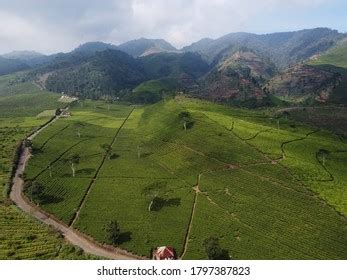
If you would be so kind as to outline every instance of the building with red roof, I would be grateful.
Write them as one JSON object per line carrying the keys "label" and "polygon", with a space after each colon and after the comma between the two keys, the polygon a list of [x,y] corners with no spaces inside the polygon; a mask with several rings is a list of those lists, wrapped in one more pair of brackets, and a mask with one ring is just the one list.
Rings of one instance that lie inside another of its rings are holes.
{"label": "building with red roof", "polygon": [[161,246],[163,247],[158,247],[154,250],[153,255],[153,259],[156,260],[172,260],[176,259],[176,257],[175,250],[171,247],[165,246]]}

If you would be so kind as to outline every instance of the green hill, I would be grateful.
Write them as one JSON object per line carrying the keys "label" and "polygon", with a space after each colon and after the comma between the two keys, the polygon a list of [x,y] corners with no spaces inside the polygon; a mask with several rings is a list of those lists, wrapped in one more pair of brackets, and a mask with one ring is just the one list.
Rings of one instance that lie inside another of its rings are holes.
{"label": "green hill", "polygon": [[204,74],[209,70],[209,65],[203,61],[200,55],[193,53],[164,53],[154,54],[139,58],[139,59],[143,64],[147,75],[153,79],[156,79],[166,77],[178,78],[184,80],[185,76],[189,77],[190,79],[194,80],[200,77]]}
{"label": "green hill", "polygon": [[25,63],[20,60],[16,59],[8,59],[1,56],[0,57],[0,75],[4,75],[9,74],[20,71],[30,69],[30,67]]}
{"label": "green hill", "polygon": [[341,42],[335,47],[322,54],[315,57],[308,62],[308,64],[315,66],[320,67],[327,69],[329,69],[329,66],[334,66],[330,68],[330,69],[341,73],[347,75],[347,40],[345,40]]}
{"label": "green hill", "polygon": [[208,74],[204,76],[199,80],[200,86],[196,91],[196,95],[205,97],[211,100],[224,102],[241,105],[249,107],[254,107],[266,105],[270,101],[267,95],[263,92],[262,87],[264,82],[276,73],[276,67],[270,61],[259,55],[249,50],[243,48],[238,50],[233,48],[227,50],[219,57],[218,62]]}
{"label": "green hill", "polygon": [[81,45],[72,51],[72,53],[76,53],[95,54],[93,53],[104,51],[109,49],[113,49],[113,50],[117,49],[117,47],[111,44],[109,44],[101,42],[88,42]]}
{"label": "green hill", "polygon": [[339,74],[316,67],[304,64],[298,64],[275,76],[266,83],[264,87],[265,91],[270,93],[285,100],[296,103],[302,103],[309,104],[320,103],[322,104],[332,102],[332,96],[336,88],[340,83],[341,78]]}
{"label": "green hill", "polygon": [[[49,76],[45,84],[46,88],[52,91],[65,93],[81,97],[94,98],[100,98],[106,95],[108,96],[121,98],[125,95],[127,98],[129,92],[140,84],[145,81],[156,80],[165,78],[161,83],[171,87],[172,84],[178,84],[183,88],[188,88],[196,85],[196,80],[208,70],[209,66],[203,61],[199,55],[191,53],[178,54],[176,53],[164,53],[154,54],[139,58],[135,58],[121,51],[115,50],[108,50],[92,54],[87,54],[79,52],[63,55],[55,59],[55,62],[38,70],[40,74],[48,73]],[[147,96],[151,100],[157,100],[156,96]]]}
{"label": "green hill", "polygon": [[133,58],[125,53],[115,50],[107,50],[102,52],[98,52],[94,55],[88,58],[84,57],[85,61],[75,66],[72,65],[68,68],[64,68],[55,72],[49,76],[46,82],[47,89],[57,92],[63,92],[76,96],[94,98],[99,98],[105,95],[115,96],[118,91],[128,88],[133,88],[145,80],[145,75],[142,70],[143,68],[141,64]]}
{"label": "green hill", "polygon": [[230,47],[246,47],[269,58],[281,70],[283,70],[291,65],[301,62],[309,58],[313,55],[326,51],[336,44],[340,40],[346,37],[346,35],[327,28],[316,28],[290,32],[283,32],[259,35],[255,34],[241,32],[228,34],[214,40],[208,39],[202,40],[190,46],[183,48],[183,51],[195,51],[199,53],[210,62],[213,62],[221,52]]}
{"label": "green hill", "polygon": [[343,40],[335,47],[320,55],[319,55],[308,61],[309,65],[328,71],[339,74],[340,76],[340,81],[338,85],[334,89],[332,93],[330,98],[331,102],[336,103],[347,104],[347,93],[346,95],[347,89],[347,40]]}
{"label": "green hill", "polygon": [[125,98],[125,99],[130,101],[134,103],[154,103],[160,100],[165,97],[174,95],[175,91],[181,88],[176,79],[170,78],[161,78],[163,79],[151,80],[142,83],[131,91]]}
{"label": "green hill", "polygon": [[118,49],[127,53],[135,57],[145,56],[151,54],[155,53],[168,52],[176,51],[176,48],[175,48],[169,43],[162,39],[151,39],[141,38],[136,40],[132,40],[122,44],[117,47]]}
{"label": "green hill", "polygon": [[[151,249],[165,243],[174,247],[178,255],[185,259],[207,259],[204,241],[210,237],[218,239],[220,245],[232,259],[346,259],[346,204],[347,193],[345,188],[346,178],[343,165],[346,161],[346,144],[333,134],[283,118],[276,119],[266,111],[238,109],[180,96],[165,102],[139,107],[111,104],[101,101],[86,101],[72,108],[72,117],[58,120],[34,139],[33,146],[38,152],[30,160],[25,178],[40,182],[45,188],[41,199],[33,198],[45,210],[67,223],[101,242],[106,242],[104,227],[112,220],[117,220],[122,232],[118,246],[140,255],[148,256]],[[73,154],[78,154],[80,159],[73,177],[68,161]],[[102,148],[108,144],[112,145],[110,149]],[[75,133],[78,125],[80,136]]]}
{"label": "green hill", "polygon": [[15,259],[82,259],[91,258],[91,256],[86,256],[83,251],[68,244],[57,232],[21,211],[11,203],[7,196],[8,192],[9,178],[15,158],[16,150],[20,141],[33,131],[48,121],[51,116],[45,116],[37,117],[38,114],[46,110],[54,110],[60,106],[66,106],[58,101],[59,95],[43,91],[29,83],[17,81],[21,78],[14,74],[0,77],[0,190],[0,260]]}

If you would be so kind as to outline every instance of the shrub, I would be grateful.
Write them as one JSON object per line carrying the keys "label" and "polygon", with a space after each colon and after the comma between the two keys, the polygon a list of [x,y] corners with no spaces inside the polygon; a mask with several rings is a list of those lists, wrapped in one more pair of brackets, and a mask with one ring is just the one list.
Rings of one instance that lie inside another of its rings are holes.
{"label": "shrub", "polygon": [[230,259],[229,255],[227,250],[223,249],[220,247],[218,238],[212,237],[208,237],[210,238],[205,239],[203,243],[207,255],[210,260],[225,260]]}

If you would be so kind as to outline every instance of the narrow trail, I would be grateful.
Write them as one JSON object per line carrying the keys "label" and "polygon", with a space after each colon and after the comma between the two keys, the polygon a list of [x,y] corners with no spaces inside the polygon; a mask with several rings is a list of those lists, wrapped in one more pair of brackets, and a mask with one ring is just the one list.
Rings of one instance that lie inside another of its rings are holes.
{"label": "narrow trail", "polygon": [[65,126],[57,132],[48,138],[47,139],[39,148],[39,150],[41,150],[45,147],[47,143],[58,135],[69,127],[72,124],[68,124]]}
{"label": "narrow trail", "polygon": [[[87,198],[91,190],[93,185],[94,185],[101,170],[110,152],[106,152],[95,174],[91,180],[86,192],[81,201],[74,216],[72,218],[69,224],[71,228],[77,220],[79,216],[80,211],[84,205]],[[132,109],[121,125],[118,129],[110,145],[112,148],[113,146],[119,133],[133,112],[135,108],[134,106]]]}
{"label": "narrow trail", "polygon": [[198,176],[197,183],[197,185],[193,187],[193,189],[195,192],[193,205],[190,218],[188,227],[184,241],[184,244],[183,251],[179,259],[183,259],[186,253],[188,248],[189,238],[192,229],[193,219],[195,214],[198,197],[198,196],[200,192],[199,185],[200,185],[200,181],[202,174],[201,172]]}
{"label": "narrow trail", "polygon": [[[25,147],[23,140],[21,147],[21,150],[18,163],[16,169],[15,175],[12,181],[12,186],[10,194],[11,200],[22,210],[38,220],[52,227],[63,235],[67,241],[79,247],[87,253],[109,259],[129,260],[134,259],[145,259],[143,258],[132,254],[124,250],[112,246],[104,245],[98,243],[88,236],[81,233],[69,227],[69,226],[58,220],[51,215],[47,213],[29,200],[23,193],[24,185],[23,176],[26,166],[31,155],[29,148]],[[27,137],[28,140],[32,140],[42,131],[58,119],[58,117],[51,118],[51,120]]]}
{"label": "narrow trail", "polygon": [[[326,166],[326,165],[321,162],[323,161],[320,161],[318,157],[319,153],[317,151],[316,155],[316,159],[317,161],[328,174],[329,174],[330,178],[325,180],[317,180],[320,182],[327,182],[331,181],[329,182],[335,181],[335,177],[334,176],[331,172]],[[346,153],[347,151],[347,150],[340,150],[336,151],[332,151],[328,152],[331,154],[336,153]]]}
{"label": "narrow trail", "polygon": [[91,139],[85,139],[77,142],[71,146],[67,149],[65,151],[52,161],[45,167],[36,175],[31,179],[34,180],[35,180],[42,174],[47,170],[49,169],[49,166],[51,166],[60,160],[61,158],[75,147],[82,143],[83,142],[90,140]]}
{"label": "narrow trail", "polygon": [[[273,159],[270,158],[259,149],[248,142],[246,141],[250,139],[244,139],[234,132],[234,121],[232,121],[232,125],[230,129],[221,124],[214,120],[209,117],[208,115],[204,114],[208,120],[209,119],[212,122],[221,127],[227,131],[232,133],[232,135],[233,135],[241,141],[248,145],[250,147],[254,150],[261,154],[265,159],[269,161],[269,163],[273,162]],[[250,138],[252,139],[256,138],[260,133],[264,133],[266,131],[262,130],[260,131],[259,131],[252,137]],[[269,130],[271,130],[270,128]]]}
{"label": "narrow trail", "polygon": [[316,133],[320,131],[320,129],[318,129],[313,131],[312,131],[306,134],[305,136],[298,138],[283,142],[281,145],[282,159],[280,160],[284,160],[286,155],[285,150],[285,146],[288,144],[295,142],[304,140],[310,136],[311,135]]}
{"label": "narrow trail", "polygon": [[258,131],[256,134],[248,138],[239,138],[242,139],[243,141],[247,141],[255,139],[256,137],[262,133],[268,132],[272,130],[272,128],[268,129],[266,129]]}
{"label": "narrow trail", "polygon": [[[323,204],[327,206],[331,209],[341,217],[347,220],[347,216],[340,212],[332,205],[326,200],[320,196],[320,194],[314,191],[310,188],[304,184],[304,182],[297,178],[289,168],[281,163],[281,161],[285,160],[285,146],[290,143],[304,140],[311,135],[321,131],[320,129],[317,129],[308,133],[302,137],[283,142],[281,144],[281,157],[277,159],[272,159],[270,158],[260,150],[238,136],[234,131],[234,122],[232,122],[232,127],[229,129],[215,121],[211,119],[206,115],[205,116],[209,119],[214,122],[218,125],[223,127],[226,130],[230,132],[242,141],[244,142],[254,149],[261,153],[265,158],[270,160],[269,164],[277,164],[283,167],[284,171],[289,175],[302,187],[309,192],[319,201]],[[242,169],[245,167],[253,165],[266,164],[266,163],[253,163],[237,166],[235,167]],[[333,175],[325,168],[329,175]],[[329,178],[328,181],[332,181]],[[317,161],[321,164],[318,160]],[[318,181],[320,180],[315,180]]]}
{"label": "narrow trail", "polygon": [[329,173],[329,179],[323,179],[317,181],[321,182],[331,182],[335,180],[334,176],[333,175],[321,161],[320,161],[318,156],[319,154],[317,151],[315,156],[317,161],[321,167],[325,170],[328,175]]}
{"label": "narrow trail", "polygon": [[[281,144],[281,152],[279,155],[280,157],[276,159],[271,158],[263,152],[256,147],[247,142],[248,139],[243,139],[237,135],[234,131],[234,123],[233,121],[230,129],[223,126],[222,127],[233,134],[242,141],[249,145],[250,147],[259,152],[264,156],[267,162],[262,162],[252,163],[241,165],[231,165],[224,170],[231,169],[240,169],[246,171],[251,175],[257,175],[261,179],[263,179],[275,184],[276,185],[284,188],[291,191],[297,192],[303,195],[311,196],[315,198],[323,204],[330,206],[326,201],[319,197],[319,195],[306,186],[294,176],[289,168],[280,163],[285,157],[285,145],[291,142],[305,139],[314,133],[319,131],[314,131],[310,132],[303,137],[282,143]],[[251,166],[260,165],[263,164],[277,164],[284,168],[284,172],[285,172],[291,177],[295,179],[298,183],[298,185],[303,187],[303,191],[297,190],[284,185],[280,182],[278,182],[272,178],[253,173],[245,169],[246,167]],[[200,174],[197,185],[193,188],[195,192],[195,196],[191,214],[189,224],[185,238],[183,252],[179,259],[183,259],[188,249],[189,238],[191,233],[192,226],[193,220],[196,210],[197,199],[199,194],[206,196],[207,200],[211,203],[211,207],[215,206],[225,211],[226,214],[231,218],[237,221],[250,229],[252,229],[251,225],[245,223],[238,219],[238,217],[217,203],[211,198],[207,192],[201,192],[199,187],[200,183]],[[189,147],[175,143],[183,148],[188,149],[202,156],[207,158],[212,159],[202,152],[192,149]],[[299,251],[304,254],[309,258],[315,258],[296,248],[291,247],[290,244],[281,244],[288,248]],[[256,137],[261,133],[269,131],[275,128],[271,128],[267,130],[263,130],[259,131],[254,135],[250,139],[254,139]],[[334,207],[331,207],[332,210],[340,214]],[[265,237],[270,239],[265,232]],[[207,116],[206,116],[211,121],[215,122]],[[213,159],[216,160],[220,162],[218,159]],[[219,123],[216,124],[220,125]]]}

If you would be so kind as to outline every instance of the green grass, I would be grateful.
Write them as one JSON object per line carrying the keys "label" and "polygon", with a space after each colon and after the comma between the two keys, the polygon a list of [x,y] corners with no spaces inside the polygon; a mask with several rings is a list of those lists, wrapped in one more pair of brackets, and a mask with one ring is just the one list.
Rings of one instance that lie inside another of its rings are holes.
{"label": "green grass", "polygon": [[[44,194],[47,200],[40,206],[69,224],[78,210],[79,214],[73,226],[102,242],[107,242],[103,228],[110,220],[118,220],[122,233],[119,246],[137,254],[149,256],[150,249],[158,246],[167,245],[173,246],[179,255],[183,252],[189,223],[192,219],[192,229],[188,237],[188,249],[184,258],[203,259],[207,257],[202,242],[211,235],[219,238],[222,247],[229,251],[232,258],[239,259],[346,259],[346,233],[346,182],[343,167],[346,162],[346,144],[338,137],[329,132],[284,118],[276,119],[270,111],[241,109],[218,105],[203,101],[179,97],[172,100],[134,109],[130,106],[91,101],[80,102],[72,108],[72,117],[58,120],[34,139],[34,147],[38,152],[31,158],[25,178],[39,180],[45,187]],[[151,198],[143,191],[154,183],[163,187],[157,194],[163,203],[157,211],[148,211]],[[72,177],[68,157],[77,152],[82,158],[76,169],[76,177]],[[188,110],[194,123],[189,129],[184,130],[179,114]],[[116,156],[112,159],[105,158],[105,152],[99,146],[104,143],[110,143],[116,135],[112,150]],[[191,217],[195,193],[194,187],[200,178],[195,215]],[[321,148],[330,151],[323,166],[317,154]],[[76,126],[79,122],[83,124],[78,138]],[[50,164],[52,176],[47,168]]]}
{"label": "green grass", "polygon": [[[84,254],[81,250],[67,244],[59,234],[47,226],[43,225],[19,210],[9,201],[5,193],[16,148],[20,140],[22,139],[37,127],[45,123],[50,118],[44,117],[38,119],[34,116],[41,110],[52,109],[57,105],[56,99],[56,95],[43,93],[37,89],[33,91],[31,88],[31,93],[22,94],[4,97],[0,97],[0,172],[0,259],[88,259],[93,257]],[[4,87],[4,81],[10,77],[0,77],[0,90],[2,95]],[[33,109],[30,99],[35,97],[35,104]]]}
{"label": "green grass", "polygon": [[331,172],[331,179],[328,181],[315,181],[310,183],[311,188],[317,193],[321,194],[322,197],[329,198],[328,200],[331,204],[335,206],[338,211],[342,213],[347,213],[347,202],[346,186],[347,179],[345,169],[347,156],[346,151],[342,152],[336,151],[330,153],[326,159],[325,167],[330,174]]}
{"label": "green grass", "polygon": [[[104,144],[110,144],[118,129],[132,108],[128,106],[122,106],[114,105],[110,106],[109,110],[103,102],[84,102],[83,107],[77,105],[73,111],[73,116],[69,118],[63,118],[54,123],[41,134],[33,140],[33,149],[37,151],[31,159],[30,163],[25,175],[27,180],[35,180],[43,184],[45,188],[41,205],[46,211],[53,213],[60,219],[68,224],[71,222],[86,192],[90,183],[100,164],[105,154],[101,146]],[[75,154],[80,155],[80,161],[76,166],[76,177],[73,176],[69,159]]]}
{"label": "green grass", "polygon": [[[107,177],[101,176],[95,185],[87,201],[86,206],[82,209],[78,223],[76,225],[79,229],[93,236],[101,242],[105,242],[105,233],[103,229],[110,220],[115,219],[119,222],[122,232],[121,247],[141,255],[149,256],[150,249],[160,245],[170,244],[176,248],[178,253],[180,253],[188,223],[192,200],[192,193],[189,186],[177,179],[157,178],[135,178]],[[144,188],[154,182],[166,184],[168,188],[167,193],[163,194],[163,198],[173,203],[165,206],[159,211],[148,211],[150,200],[142,193]],[[100,216],[99,211],[104,213]]]}
{"label": "green grass", "polygon": [[[305,190],[301,192],[286,186],[286,182],[282,182],[283,185],[266,180],[261,173],[254,176],[252,172],[241,170],[217,172],[203,176],[201,182],[201,188],[202,194],[199,194],[196,216],[186,258],[201,258],[204,252],[201,245],[207,236],[216,236],[220,238],[222,247],[228,249],[232,259],[312,259],[339,259],[345,256],[346,235],[345,220],[326,205],[316,200],[314,196],[308,195]],[[312,219],[313,212],[316,218]]]}
{"label": "green grass", "polygon": [[153,80],[147,81],[142,83],[133,90],[134,93],[145,92],[162,93],[160,92],[167,91],[171,91],[176,89],[177,87],[176,81],[173,79],[167,78],[163,78],[165,79]]}
{"label": "green grass", "polygon": [[331,49],[325,53],[321,55],[316,59],[311,60],[309,63],[310,65],[319,66],[329,65],[341,68],[343,68],[338,71],[342,71],[345,74],[347,74],[347,41],[345,40],[341,42],[335,47]]}
{"label": "green grass", "polygon": [[26,83],[24,78],[26,73],[27,72],[17,72],[17,73],[6,75],[0,76],[0,96],[4,96],[20,94],[30,93],[34,92],[38,90],[36,86],[30,83]]}
{"label": "green grass", "polygon": [[32,93],[22,94],[11,96],[0,97],[0,107],[1,117],[26,117],[35,116],[45,110],[54,108],[63,107],[63,104],[58,102],[59,97],[57,94],[40,92],[36,92]]}
{"label": "green grass", "polygon": [[20,211],[13,206],[8,206],[5,204],[0,203],[0,259],[88,259],[93,257],[84,254],[82,251],[70,245],[68,245],[58,233],[48,227],[41,224]]}
{"label": "green grass", "polygon": [[342,76],[341,81],[334,89],[330,97],[330,102],[337,104],[347,104],[346,89],[347,91],[347,40],[343,40],[335,47],[320,55],[318,58],[312,59],[308,62],[309,65],[317,67],[321,69],[341,74]]}
{"label": "green grass", "polygon": [[162,79],[154,80],[147,81],[142,83],[135,88],[125,96],[125,99],[137,104],[152,104],[158,102],[159,100],[166,99],[174,95],[174,92],[180,87],[175,79],[167,78]]}
{"label": "green grass", "polygon": [[67,106],[58,101],[60,96],[57,94],[40,90],[33,83],[24,81],[24,73],[17,73],[0,77],[0,118],[9,117],[32,117],[37,115],[46,110],[50,110],[65,106]]}

